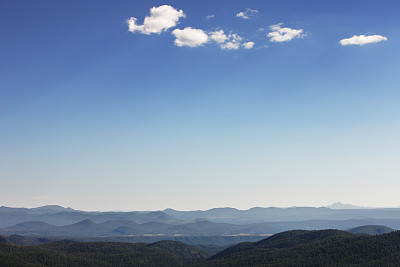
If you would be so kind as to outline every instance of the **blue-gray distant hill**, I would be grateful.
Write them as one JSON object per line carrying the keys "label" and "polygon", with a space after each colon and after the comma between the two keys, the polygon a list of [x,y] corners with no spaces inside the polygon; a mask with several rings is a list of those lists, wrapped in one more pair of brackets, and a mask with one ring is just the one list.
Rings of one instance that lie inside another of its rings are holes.
{"label": "blue-gray distant hill", "polygon": [[338,220],[361,219],[400,219],[400,209],[396,208],[366,209],[334,209],[323,207],[318,208],[312,207],[298,207],[282,208],[270,207],[266,208],[256,207],[248,210],[240,210],[232,208],[217,208],[201,211],[180,211],[172,209],[168,209],[164,210],[165,213],[175,218],[182,220],[193,220],[198,218],[202,218],[217,222],[240,224],[244,224],[266,222],[291,221],[316,220]]}
{"label": "blue-gray distant hill", "polygon": [[240,210],[232,208],[218,208],[202,211],[180,211],[169,209],[163,211],[131,212],[91,212],[75,210],[58,206],[45,206],[33,209],[0,207],[0,234],[7,236],[14,235],[19,235],[39,237],[65,237],[77,239],[82,238],[101,238],[109,240],[118,240],[122,237],[132,239],[123,239],[128,242],[146,237],[168,237],[180,236],[187,237],[223,236],[223,240],[231,239],[236,241],[238,236],[247,236],[249,240],[254,240],[261,236],[271,235],[284,231],[297,229],[308,230],[333,229],[346,230],[366,225],[381,225],[393,229],[400,229],[400,209],[395,208],[379,209],[338,209],[306,207],[276,208],[272,207],[266,208],[259,207],[246,210]]}
{"label": "blue-gray distant hill", "polygon": [[64,208],[57,206],[46,206],[32,209],[20,208],[0,207],[0,228],[14,225],[20,223],[30,221],[41,221],[49,224],[61,226],[79,222],[87,219],[98,223],[113,220],[127,220],[139,223],[153,222],[172,223],[180,223],[180,220],[172,217],[166,213],[161,211],[137,212],[90,212],[75,210],[68,208]]}
{"label": "blue-gray distant hill", "polygon": [[379,235],[389,233],[395,231],[394,229],[381,225],[363,225],[365,226],[361,226],[347,230],[347,232],[355,234],[362,234],[375,235]]}

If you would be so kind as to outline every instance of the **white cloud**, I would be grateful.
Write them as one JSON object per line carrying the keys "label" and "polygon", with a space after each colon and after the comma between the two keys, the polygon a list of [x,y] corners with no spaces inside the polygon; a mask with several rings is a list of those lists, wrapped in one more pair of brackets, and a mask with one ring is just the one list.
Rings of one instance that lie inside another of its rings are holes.
{"label": "white cloud", "polygon": [[218,43],[224,43],[228,38],[228,37],[224,32],[223,30],[219,30],[219,31],[210,32],[210,38],[213,40]]}
{"label": "white cloud", "polygon": [[228,42],[221,44],[221,49],[232,50],[236,50],[240,48],[241,44],[241,42],[243,39],[242,37],[236,34],[229,34],[228,37]]}
{"label": "white cloud", "polygon": [[208,20],[213,18],[216,16],[213,14],[206,16],[207,21]]}
{"label": "white cloud", "polygon": [[340,40],[340,44],[343,46],[352,45],[364,45],[370,43],[375,43],[383,41],[386,41],[388,38],[384,36],[378,35],[372,35],[368,36],[362,35],[354,35],[353,37],[345,39]]}
{"label": "white cloud", "polygon": [[245,19],[249,19],[252,16],[260,12],[257,10],[255,10],[248,8],[244,11],[242,11],[236,14],[236,18],[237,17]]}
{"label": "white cloud", "polygon": [[271,25],[270,28],[272,31],[266,36],[270,37],[270,41],[273,42],[284,42],[292,40],[294,38],[301,38],[304,36],[303,31],[303,29],[301,29],[281,28],[281,25],[284,23],[280,23],[275,25]]}
{"label": "white cloud", "polygon": [[240,48],[240,43],[234,42],[228,42],[226,43],[225,43],[221,45],[221,49],[232,50],[236,50]]}
{"label": "white cloud", "polygon": [[243,43],[243,48],[246,49],[252,49],[254,47],[255,43],[253,42],[247,42]]}
{"label": "white cloud", "polygon": [[176,29],[171,33],[176,37],[175,42],[175,44],[180,47],[185,46],[193,47],[200,46],[208,42],[209,41],[209,37],[208,36],[203,30],[199,29],[195,29],[190,27],[187,27],[182,30],[178,29]]}
{"label": "white cloud", "polygon": [[154,33],[160,34],[162,32],[172,27],[175,27],[181,17],[186,17],[182,10],[178,10],[171,6],[167,5],[163,5],[158,7],[152,7],[150,10],[150,15],[145,17],[143,25],[137,25],[137,19],[133,17],[129,18],[127,22],[129,26],[129,31],[133,33],[137,31],[143,34],[147,34],[148,35]]}

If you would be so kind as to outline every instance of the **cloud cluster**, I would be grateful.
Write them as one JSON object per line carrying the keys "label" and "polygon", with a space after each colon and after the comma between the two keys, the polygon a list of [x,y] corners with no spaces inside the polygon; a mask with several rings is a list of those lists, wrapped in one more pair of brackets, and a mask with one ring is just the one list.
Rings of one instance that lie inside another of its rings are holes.
{"label": "cloud cluster", "polygon": [[186,17],[182,10],[178,10],[171,6],[167,5],[163,5],[158,7],[154,7],[150,9],[150,15],[146,16],[142,25],[137,25],[137,19],[133,17],[129,18],[127,21],[129,27],[129,31],[133,33],[137,31],[143,34],[147,34],[148,35],[154,33],[160,34],[162,32],[168,29],[176,26],[178,22],[181,17]]}
{"label": "cloud cluster", "polygon": [[378,35],[372,35],[368,36],[362,35],[354,35],[353,37],[345,39],[340,40],[340,44],[343,46],[352,45],[363,45],[371,43],[375,43],[383,41],[386,41],[388,38],[384,36]]}
{"label": "cloud cluster", "polygon": [[221,49],[228,50],[237,50],[242,47],[242,48],[247,49],[251,49],[253,48],[255,43],[253,42],[243,42],[244,38],[238,35],[239,34],[231,33],[227,35],[223,30],[216,30],[218,31],[210,32],[210,39],[214,41],[218,44],[219,44]]}
{"label": "cloud cluster", "polygon": [[[223,30],[219,30],[207,33],[203,30],[190,27],[186,27],[183,29],[174,29],[171,33],[175,38],[174,45],[181,47],[185,46],[192,47],[196,47],[201,46],[211,41],[217,42],[221,49],[236,50],[242,47],[245,49],[252,49],[254,45],[254,42],[243,42],[243,38],[239,35],[230,33],[231,34],[226,35]],[[178,10],[171,6],[167,5],[163,5],[158,7],[154,7],[150,9],[150,14],[146,16],[142,25],[137,25],[137,18],[132,17],[127,20],[129,31],[133,33],[137,32],[148,35],[154,33],[159,34],[177,25],[181,17],[186,17],[182,10]],[[248,9],[247,11],[251,13],[258,12],[254,10]],[[205,18],[210,19],[214,17],[214,15],[210,15]]]}
{"label": "cloud cluster", "polygon": [[[175,38],[174,42],[176,46],[198,47],[213,42],[217,44],[221,49],[225,50],[252,49],[256,43],[250,41],[246,41],[243,37],[231,32],[227,34],[221,29],[207,32],[203,30],[190,27],[186,27],[183,29],[174,29],[171,33]],[[142,25],[138,25],[136,17],[132,17],[126,20],[128,26],[128,30],[133,33],[139,33],[148,35],[153,34],[160,34],[165,31],[176,26],[179,22],[180,18],[185,18],[186,16],[184,12],[169,5],[164,5],[156,7],[152,7],[149,14],[145,17]],[[287,42],[297,38],[304,38],[303,29],[294,29],[286,27],[281,27],[283,23],[273,25],[269,26],[270,31],[266,36],[270,38],[270,42]],[[356,45],[363,45],[371,43],[375,43],[388,40],[387,37],[379,35],[355,35],[349,38],[340,40],[341,46]],[[258,13],[258,10],[247,8],[246,10],[236,14],[237,18],[248,19]],[[269,30],[265,28],[258,28],[257,32]],[[206,19],[212,19],[216,15],[208,15]]]}
{"label": "cloud cluster", "polygon": [[269,27],[272,31],[266,36],[270,37],[270,41],[273,42],[286,42],[291,40],[295,38],[301,38],[304,36],[303,31],[303,29],[298,29],[285,28],[281,28],[282,23],[278,23],[280,24],[272,25]]}
{"label": "cloud cluster", "polygon": [[228,41],[223,44],[220,45],[221,49],[231,50],[235,50],[239,49],[242,45],[243,38],[240,36],[236,34],[229,34],[228,37]]}
{"label": "cloud cluster", "polygon": [[200,46],[208,42],[209,41],[209,37],[208,36],[203,30],[199,29],[195,29],[190,27],[187,27],[182,30],[178,29],[175,29],[172,33],[175,37],[175,44],[180,47],[184,46],[193,47]]}
{"label": "cloud cluster", "polygon": [[225,34],[223,30],[220,30],[216,31],[210,33],[210,38],[214,41],[218,43],[224,43],[227,39],[228,41],[228,36]]}
{"label": "cloud cluster", "polygon": [[254,9],[247,8],[245,11],[242,11],[236,14],[236,18],[237,17],[244,19],[250,19],[250,17],[258,13],[259,13],[259,11]]}

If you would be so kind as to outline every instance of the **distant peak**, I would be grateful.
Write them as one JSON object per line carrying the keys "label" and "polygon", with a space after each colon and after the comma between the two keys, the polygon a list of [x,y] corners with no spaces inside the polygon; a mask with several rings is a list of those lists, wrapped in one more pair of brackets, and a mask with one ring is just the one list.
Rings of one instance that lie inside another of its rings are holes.
{"label": "distant peak", "polygon": [[340,202],[336,202],[328,206],[327,207],[327,208],[334,209],[364,209],[368,207],[363,207],[350,204],[345,204]]}
{"label": "distant peak", "polygon": [[82,225],[87,226],[96,225],[96,223],[89,219],[85,219],[85,220],[80,221],[74,224],[77,225]]}
{"label": "distant peak", "polygon": [[58,211],[73,210],[73,209],[69,208],[71,207],[66,208],[59,205],[45,205],[43,206],[38,207],[30,209],[33,210],[47,210]]}

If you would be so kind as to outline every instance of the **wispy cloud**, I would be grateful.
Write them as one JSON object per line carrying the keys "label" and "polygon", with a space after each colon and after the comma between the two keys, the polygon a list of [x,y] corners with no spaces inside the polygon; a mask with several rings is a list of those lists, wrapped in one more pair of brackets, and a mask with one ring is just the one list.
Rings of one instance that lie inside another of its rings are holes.
{"label": "wispy cloud", "polygon": [[212,14],[207,16],[206,17],[207,20],[215,18],[215,16],[216,15]]}
{"label": "wispy cloud", "polygon": [[354,35],[353,37],[345,39],[340,40],[340,44],[343,46],[352,45],[363,45],[371,43],[375,43],[388,40],[388,38],[384,36],[378,35],[372,35],[368,36],[362,35]]}
{"label": "wispy cloud", "polygon": [[272,31],[266,36],[270,37],[270,41],[273,42],[285,42],[290,41],[295,38],[301,38],[304,36],[303,31],[303,29],[301,29],[281,28],[281,25],[283,25],[283,23],[278,23],[280,24],[272,25],[269,27]]}
{"label": "wispy cloud", "polygon": [[195,29],[190,27],[187,27],[182,30],[178,29],[176,29],[171,33],[176,37],[175,42],[175,44],[180,47],[185,46],[194,47],[201,46],[209,41],[209,37],[208,36],[203,30],[199,29]]}
{"label": "wispy cloud", "polygon": [[138,32],[149,35],[150,34],[155,33],[159,34],[164,31],[172,27],[176,26],[180,18],[186,16],[182,10],[178,10],[171,6],[167,5],[163,5],[158,7],[151,7],[149,15],[145,17],[143,25],[137,25],[137,19],[134,17],[128,18],[127,22],[129,26],[129,31],[133,33],[137,31]]}
{"label": "wispy cloud", "polygon": [[254,47],[255,43],[250,41],[251,42],[246,42],[242,44],[243,48],[249,50],[247,49],[252,49]]}
{"label": "wispy cloud", "polygon": [[238,35],[239,34],[231,33],[227,35],[222,29],[220,30],[215,31],[209,33],[210,37],[210,39],[214,41],[219,44],[221,49],[228,50],[238,50],[241,46],[245,49],[252,49],[255,43],[253,42],[247,42],[243,43],[244,38]]}
{"label": "wispy cloud", "polygon": [[247,8],[245,11],[242,11],[236,14],[236,18],[237,17],[244,19],[251,19],[249,18],[253,16],[258,13],[259,13],[259,11],[254,9]]}

